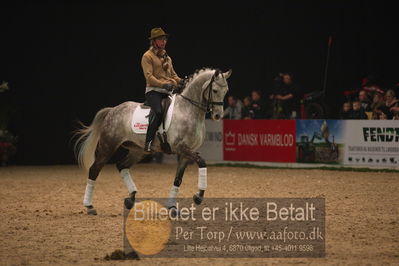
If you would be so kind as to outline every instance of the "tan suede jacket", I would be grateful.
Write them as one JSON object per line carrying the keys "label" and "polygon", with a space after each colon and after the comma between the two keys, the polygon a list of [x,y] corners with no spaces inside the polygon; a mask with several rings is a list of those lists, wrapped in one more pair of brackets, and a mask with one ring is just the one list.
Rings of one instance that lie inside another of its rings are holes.
{"label": "tan suede jacket", "polygon": [[175,85],[181,80],[176,73],[173,67],[171,58],[166,55],[164,59],[160,56],[157,55],[157,50],[151,47],[148,51],[145,52],[142,58],[141,63],[143,71],[146,81],[146,93],[153,90],[165,93],[169,92],[161,88],[165,84],[173,84]]}

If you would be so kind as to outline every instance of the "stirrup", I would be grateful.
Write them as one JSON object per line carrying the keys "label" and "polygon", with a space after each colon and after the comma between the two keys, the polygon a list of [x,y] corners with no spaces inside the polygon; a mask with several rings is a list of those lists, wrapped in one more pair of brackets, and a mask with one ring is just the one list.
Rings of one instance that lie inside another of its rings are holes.
{"label": "stirrup", "polygon": [[144,147],[144,151],[148,153],[151,153],[152,152],[151,148],[152,144],[152,141],[148,141],[150,142],[146,142]]}

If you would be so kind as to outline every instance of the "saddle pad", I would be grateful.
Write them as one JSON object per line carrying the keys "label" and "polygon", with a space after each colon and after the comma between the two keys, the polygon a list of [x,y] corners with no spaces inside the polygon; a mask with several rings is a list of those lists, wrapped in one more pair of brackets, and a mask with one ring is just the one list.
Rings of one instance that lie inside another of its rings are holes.
{"label": "saddle pad", "polygon": [[[146,109],[141,108],[140,104],[133,112],[132,121],[131,123],[133,132],[137,134],[146,134],[148,126],[148,116],[150,112],[150,108],[144,108]],[[172,95],[174,96],[169,96],[171,99],[171,103],[167,111],[167,113],[165,119],[165,131],[166,133],[170,125],[172,118],[175,100],[176,95]],[[163,126],[161,122],[160,128],[159,126],[158,132],[163,132]]]}

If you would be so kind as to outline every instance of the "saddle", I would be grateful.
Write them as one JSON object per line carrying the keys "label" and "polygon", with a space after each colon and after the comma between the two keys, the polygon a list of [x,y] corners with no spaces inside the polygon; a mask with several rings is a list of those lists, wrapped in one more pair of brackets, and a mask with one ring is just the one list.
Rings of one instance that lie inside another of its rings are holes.
{"label": "saddle", "polygon": [[[165,129],[165,124],[164,126],[166,114],[170,105],[172,100],[171,99],[170,97],[165,97],[167,98],[163,98],[161,102],[162,112],[162,120],[163,126]],[[140,106],[143,109],[150,109],[151,107],[147,101],[146,99]],[[153,111],[151,110],[149,114],[146,116],[147,118],[151,116]]]}
{"label": "saddle", "polygon": [[[172,100],[171,99],[170,97],[165,97],[167,98],[162,99],[161,103],[162,111],[162,122],[163,128],[165,131],[165,120],[167,112]],[[140,106],[143,109],[151,109],[151,107],[147,101],[146,99]],[[153,111],[151,110],[149,114],[145,117],[148,118],[152,115]]]}
{"label": "saddle", "polygon": [[[160,126],[157,132],[157,136],[160,141],[163,152],[170,154],[171,150],[170,146],[167,140],[167,135],[166,133],[169,127],[171,121],[173,110],[175,95],[171,96],[165,98],[161,100],[162,112],[162,121]],[[134,133],[139,134],[146,134],[148,126],[148,122],[151,117],[154,114],[149,105],[148,102],[144,102],[134,111],[132,121],[132,128]]]}

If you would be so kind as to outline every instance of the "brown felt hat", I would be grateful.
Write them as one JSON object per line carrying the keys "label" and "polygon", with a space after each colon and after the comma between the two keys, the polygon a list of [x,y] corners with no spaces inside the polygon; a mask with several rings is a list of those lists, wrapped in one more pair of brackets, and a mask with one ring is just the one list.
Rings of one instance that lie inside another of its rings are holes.
{"label": "brown felt hat", "polygon": [[169,35],[166,33],[165,32],[162,28],[158,27],[159,28],[153,28],[151,31],[151,36],[149,38],[150,40],[160,37],[164,36],[168,37]]}

